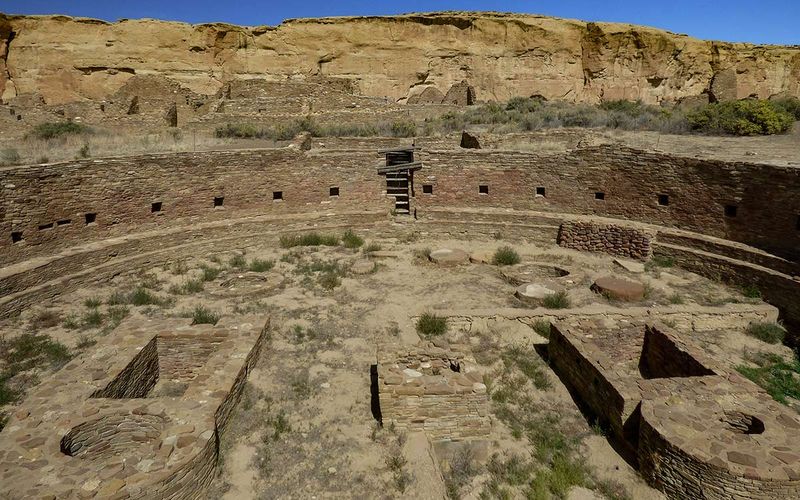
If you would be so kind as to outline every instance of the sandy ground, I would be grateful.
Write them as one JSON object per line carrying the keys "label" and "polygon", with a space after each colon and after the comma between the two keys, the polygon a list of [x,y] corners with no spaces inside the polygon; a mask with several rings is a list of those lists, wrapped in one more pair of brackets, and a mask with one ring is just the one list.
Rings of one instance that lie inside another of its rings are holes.
{"label": "sandy ground", "polygon": [[[45,309],[80,322],[93,308],[86,305],[87,298],[104,302],[96,309],[106,315],[108,296],[146,283],[155,295],[175,301],[165,305],[127,306],[130,316],[188,316],[198,304],[221,314],[261,314],[272,317],[272,339],[251,375],[244,396],[222,441],[222,465],[207,498],[443,498],[441,460],[448,457],[447,452],[435,452],[426,438],[379,427],[370,412],[369,367],[374,362],[376,340],[390,338],[413,344],[419,340],[412,317],[427,311],[525,307],[513,297],[514,287],[502,279],[497,265],[472,264],[451,268],[439,267],[414,255],[425,248],[461,248],[477,256],[490,254],[505,242],[490,240],[438,240],[411,237],[376,240],[387,257],[370,259],[376,264],[372,274],[346,274],[332,291],[320,286],[320,273],[311,269],[335,262],[343,268],[368,258],[363,251],[334,247],[283,249],[276,244],[233,249],[228,253],[169,263],[119,276],[105,285],[65,295],[0,326],[0,335],[12,336],[29,328],[34,318]],[[608,306],[608,300],[588,290],[595,277],[614,274],[646,282],[651,292],[644,302],[626,305],[669,304],[678,295],[685,304],[712,304],[745,299],[738,292],[677,268],[657,269],[636,276],[620,269],[609,256],[583,254],[561,248],[514,244],[524,262],[547,262],[573,271],[568,277],[541,281],[567,290],[574,307],[595,304]],[[591,427],[557,377],[542,363],[553,388],[546,390],[528,389],[535,406],[562,415],[562,422],[579,441],[580,454],[597,478],[621,485],[629,498],[655,499],[660,498],[614,450],[606,438]],[[483,444],[471,481],[459,491],[463,498],[478,498],[490,479],[485,467],[490,455],[528,454],[530,450],[495,414],[492,434]],[[450,332],[450,338],[479,346],[487,374],[498,367],[497,357],[510,346],[545,342],[530,330],[516,325],[496,331]],[[695,337],[710,353],[730,364],[740,363],[745,350],[778,350],[783,347],[767,346],[739,332],[706,332]],[[67,329],[62,324],[39,330],[77,350],[87,349],[93,337],[107,333],[109,320],[98,326]],[[201,265],[227,269],[200,290],[189,294],[169,293],[202,274]],[[229,269],[230,259],[239,253],[249,263],[255,259],[274,260],[274,268],[263,273]],[[573,498],[600,494],[574,489]],[[360,233],[372,243],[369,233]]]}

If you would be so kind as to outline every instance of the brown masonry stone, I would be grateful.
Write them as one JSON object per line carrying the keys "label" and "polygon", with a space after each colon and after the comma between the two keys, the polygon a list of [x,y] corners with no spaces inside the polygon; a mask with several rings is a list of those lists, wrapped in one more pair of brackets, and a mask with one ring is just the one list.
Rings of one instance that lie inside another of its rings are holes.
{"label": "brown masonry stone", "polygon": [[[269,325],[268,319],[249,318],[223,319],[216,325],[188,325],[185,320],[142,320],[128,319],[87,353],[75,359],[31,392],[22,405],[26,415],[16,412],[0,434],[0,446],[6,453],[0,456],[0,497],[11,500],[37,498],[45,493],[60,498],[186,499],[199,497],[215,475],[219,435],[223,433],[231,413],[238,401],[249,371],[259,356]],[[183,382],[182,392],[161,395],[160,385]],[[53,483],[43,473],[46,470],[62,479]],[[105,372],[104,378],[96,379],[90,374],[98,370]]]}

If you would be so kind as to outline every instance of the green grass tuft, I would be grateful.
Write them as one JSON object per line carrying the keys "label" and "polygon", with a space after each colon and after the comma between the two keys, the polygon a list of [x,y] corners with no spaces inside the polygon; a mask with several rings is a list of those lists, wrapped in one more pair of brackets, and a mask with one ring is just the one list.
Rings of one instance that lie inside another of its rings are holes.
{"label": "green grass tuft", "polygon": [[364,239],[357,235],[351,230],[347,230],[344,234],[342,238],[342,243],[345,248],[349,248],[353,249],[361,247],[364,243]]}
{"label": "green grass tuft", "polygon": [[325,235],[314,232],[301,234],[282,235],[280,238],[280,246],[284,248],[289,248],[301,246],[335,246],[339,244],[339,237],[332,235]]}
{"label": "green grass tuft", "polygon": [[201,324],[208,324],[215,325],[220,319],[221,315],[201,305],[197,305],[192,312],[192,325]]}
{"label": "green grass tuft", "polygon": [[567,291],[560,291],[555,293],[549,294],[543,298],[542,303],[545,308],[552,309],[566,309],[571,307],[571,302],[566,292]]}
{"label": "green grass tuft", "polygon": [[70,121],[64,122],[51,122],[39,124],[30,132],[29,136],[39,139],[44,140],[54,139],[71,135],[87,135],[93,133],[92,129],[88,126]]}
{"label": "green grass tuft", "polygon": [[245,257],[241,254],[236,254],[230,258],[229,263],[230,267],[236,269],[243,269],[247,267],[247,262]]}
{"label": "green grass tuft", "polygon": [[426,338],[440,336],[446,333],[448,328],[447,322],[447,318],[439,316],[434,313],[425,312],[419,317],[416,324],[416,331],[421,337]]}
{"label": "green grass tuft", "polygon": [[275,264],[274,260],[253,259],[249,264],[248,269],[253,272],[266,272],[272,269]]}
{"label": "green grass tuft", "polygon": [[774,399],[780,403],[787,404],[789,399],[800,400],[800,359],[795,355],[792,361],[788,362],[776,354],[761,353],[747,358],[753,365],[740,365],[736,367],[737,371],[747,378],[761,387]]}
{"label": "green grass tuft", "polygon": [[514,249],[509,246],[504,246],[497,249],[493,256],[492,261],[494,265],[504,266],[509,265],[514,265],[520,263],[521,259],[518,253]]}
{"label": "green grass tuft", "polygon": [[774,323],[758,322],[754,322],[749,324],[745,332],[748,335],[770,344],[779,344],[783,342],[786,334],[786,330],[781,325]]}

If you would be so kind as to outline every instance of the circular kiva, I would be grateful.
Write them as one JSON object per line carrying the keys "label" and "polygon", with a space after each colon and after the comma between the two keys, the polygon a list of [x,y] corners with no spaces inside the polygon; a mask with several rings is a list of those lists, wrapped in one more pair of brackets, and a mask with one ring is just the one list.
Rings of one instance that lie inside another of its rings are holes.
{"label": "circular kiva", "polygon": [[454,266],[468,263],[470,258],[468,253],[459,249],[442,248],[431,252],[429,256],[430,261],[442,266]]}
{"label": "circular kiva", "polygon": [[678,398],[669,396],[643,401],[641,407],[640,450],[639,457],[643,474],[672,498],[687,498],[687,492],[693,492],[692,498],[800,498],[800,454],[797,450],[796,437],[800,431],[800,417],[761,392],[730,393],[723,394],[711,387],[700,385],[694,391],[694,395]]}
{"label": "circular kiva", "polygon": [[591,287],[591,290],[612,299],[627,301],[634,301],[643,300],[645,293],[645,288],[643,284],[610,276],[606,276],[597,279]]}
{"label": "circular kiva", "polygon": [[274,272],[263,273],[251,272],[234,272],[224,274],[218,287],[212,287],[211,294],[218,296],[236,296],[260,294],[266,294],[278,288],[285,282],[285,278],[282,274]]}
{"label": "circular kiva", "polygon": [[367,259],[359,259],[352,263],[350,267],[350,271],[355,274],[360,275],[370,274],[376,270],[376,263]]}
{"label": "circular kiva", "polygon": [[500,272],[503,279],[513,285],[517,286],[537,281],[538,280],[563,278],[570,275],[570,271],[554,265],[545,263],[526,263],[503,268]]}
{"label": "circular kiva", "polygon": [[109,415],[93,420],[85,422],[72,428],[61,440],[61,450],[65,455],[86,460],[104,462],[114,456],[129,456],[140,448],[150,447],[152,442],[158,439],[165,425],[165,418],[155,415],[121,414],[123,415]]}
{"label": "circular kiva", "polygon": [[514,295],[521,301],[526,304],[534,306],[540,306],[545,298],[546,297],[555,293],[556,291],[541,284],[529,283],[518,286]]}

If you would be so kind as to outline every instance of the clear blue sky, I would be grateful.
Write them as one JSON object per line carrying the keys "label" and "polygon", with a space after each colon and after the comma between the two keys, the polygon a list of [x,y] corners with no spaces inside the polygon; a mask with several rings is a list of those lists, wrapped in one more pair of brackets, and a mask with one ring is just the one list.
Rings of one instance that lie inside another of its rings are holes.
{"label": "clear blue sky", "polygon": [[0,0],[0,12],[20,14],[62,14],[97,18],[112,21],[122,18],[154,18],[198,23],[218,21],[244,25],[275,25],[288,18],[345,15],[376,15],[444,10],[488,10],[531,13],[586,20],[623,22],[652,26],[705,39],[780,44],[800,44],[800,0],[586,0],[488,1],[484,0],[436,1],[324,0],[242,0],[238,1],[212,0]]}

